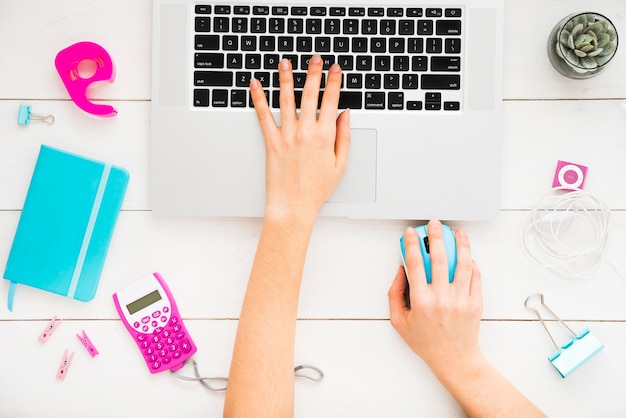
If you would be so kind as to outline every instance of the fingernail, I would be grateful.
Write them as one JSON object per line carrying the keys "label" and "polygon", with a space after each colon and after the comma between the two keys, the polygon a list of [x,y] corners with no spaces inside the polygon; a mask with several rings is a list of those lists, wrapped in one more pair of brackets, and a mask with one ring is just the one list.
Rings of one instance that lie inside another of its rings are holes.
{"label": "fingernail", "polygon": [[429,227],[434,228],[441,228],[441,222],[437,219],[431,219],[429,223]]}
{"label": "fingernail", "polygon": [[313,64],[320,64],[322,63],[322,59],[319,55],[315,55],[310,59],[310,63]]}
{"label": "fingernail", "polygon": [[467,237],[467,233],[463,229],[459,229],[457,232],[459,236],[465,238]]}
{"label": "fingernail", "polygon": [[334,64],[330,67],[329,72],[335,73],[337,73],[341,72],[341,68],[338,64]]}
{"label": "fingernail", "polygon": [[346,108],[344,112],[345,114],[344,119],[345,117],[345,121],[349,123],[350,121],[350,108]]}
{"label": "fingernail", "polygon": [[288,70],[289,68],[290,61],[288,59],[284,58],[280,61],[280,69],[283,70]]}
{"label": "fingernail", "polygon": [[255,78],[251,78],[250,83],[250,89],[253,90],[257,90],[259,87],[260,89],[260,82]]}

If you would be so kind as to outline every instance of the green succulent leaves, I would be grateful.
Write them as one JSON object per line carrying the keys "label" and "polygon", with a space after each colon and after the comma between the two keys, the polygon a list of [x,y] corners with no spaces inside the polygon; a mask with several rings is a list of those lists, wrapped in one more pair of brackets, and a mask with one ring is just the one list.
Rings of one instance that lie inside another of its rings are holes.
{"label": "green succulent leaves", "polygon": [[556,53],[575,71],[579,73],[586,73],[604,65],[612,58],[617,48],[617,33],[608,20],[599,18],[593,14],[580,14],[568,21],[561,30],[556,45]]}

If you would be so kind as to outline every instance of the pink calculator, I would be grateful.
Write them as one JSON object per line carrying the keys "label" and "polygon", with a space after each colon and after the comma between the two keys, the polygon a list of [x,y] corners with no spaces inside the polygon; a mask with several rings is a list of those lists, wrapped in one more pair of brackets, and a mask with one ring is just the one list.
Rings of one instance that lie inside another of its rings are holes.
{"label": "pink calculator", "polygon": [[197,348],[190,336],[184,324],[172,294],[161,275],[155,272],[135,282],[113,294],[113,299],[118,313],[127,329],[130,333],[142,354],[150,372],[154,374],[167,370],[175,371],[181,368],[186,360],[196,352]]}

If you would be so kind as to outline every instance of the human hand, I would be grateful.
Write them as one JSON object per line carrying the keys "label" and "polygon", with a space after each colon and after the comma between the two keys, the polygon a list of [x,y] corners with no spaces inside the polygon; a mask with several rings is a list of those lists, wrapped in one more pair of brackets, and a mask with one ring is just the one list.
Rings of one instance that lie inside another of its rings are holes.
{"label": "human hand", "polygon": [[317,109],[323,65],[322,58],[317,55],[310,59],[305,85],[303,90],[299,118],[296,112],[293,75],[290,61],[283,59],[279,64],[281,126],[277,125],[270,110],[262,88],[259,82],[253,79],[250,84],[251,95],[265,139],[266,151],[266,216],[291,217],[316,217],[321,206],[331,195],[346,168],[350,140],[349,111],[344,111],[337,117],[338,105],[342,78],[340,67],[335,63],[329,70],[318,118]]}
{"label": "human hand", "polygon": [[473,366],[484,361],[478,342],[480,319],[482,311],[482,296],[480,271],[472,259],[469,241],[464,231],[460,230],[455,233],[457,252],[457,265],[452,283],[448,282],[447,256],[444,245],[441,224],[438,220],[432,220],[428,225],[428,231],[432,272],[432,284],[427,283],[417,235],[413,228],[407,229],[404,233],[411,309],[407,308],[404,296],[407,284],[406,273],[401,265],[388,292],[391,323],[413,351],[420,356],[439,377]]}

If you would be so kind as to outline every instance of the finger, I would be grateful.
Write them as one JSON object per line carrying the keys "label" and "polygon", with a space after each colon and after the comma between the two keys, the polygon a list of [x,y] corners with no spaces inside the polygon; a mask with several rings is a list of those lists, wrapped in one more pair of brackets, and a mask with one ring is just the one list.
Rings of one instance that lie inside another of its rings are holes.
{"label": "finger", "polygon": [[322,58],[318,55],[314,55],[309,61],[308,69],[305,83],[302,94],[301,107],[300,105],[301,111],[300,113],[301,117],[310,120],[316,120],[319,101],[319,95],[323,64]]}
{"label": "finger", "polygon": [[294,95],[294,83],[291,62],[287,59],[282,59],[279,64],[279,74],[280,94],[279,98],[280,102],[280,110],[282,125],[294,124],[297,120],[296,111],[296,105]]}
{"label": "finger", "polygon": [[443,239],[443,234],[441,222],[435,219],[428,222],[428,231],[430,255],[432,284],[435,288],[440,287],[449,283],[449,278],[447,256]]}
{"label": "finger", "polygon": [[426,291],[427,287],[427,281],[420,247],[419,238],[416,231],[412,228],[407,228],[404,234],[405,250],[405,263],[408,271],[406,272],[410,289],[410,295],[411,305],[414,306],[417,296]]}
{"label": "finger", "polygon": [[474,262],[472,258],[469,240],[467,234],[462,230],[458,230],[455,235],[456,239],[456,246],[457,258],[456,269],[454,273],[454,285],[461,290],[464,294],[469,295],[472,276],[474,268]]}
{"label": "finger", "polygon": [[476,263],[474,261],[473,268],[471,277],[470,292],[470,297],[475,303],[479,304],[481,311],[482,309],[482,276],[480,271]]}
{"label": "finger", "polygon": [[326,84],[321,103],[319,119],[320,123],[330,123],[335,120],[336,120],[342,79],[341,67],[337,64],[333,64],[330,68],[328,72]]}
{"label": "finger", "polygon": [[407,284],[403,266],[399,266],[391,286],[389,287],[388,295],[390,314],[390,320],[395,329],[402,328],[404,321],[409,310],[406,304],[406,301],[404,296]]}
{"label": "finger", "polygon": [[343,174],[347,166],[348,154],[351,140],[350,121],[350,109],[347,109],[341,113],[337,119],[336,128],[335,153],[336,157],[336,165],[340,173]]}
{"label": "finger", "polygon": [[278,129],[273,116],[269,108],[266,97],[260,82],[253,78],[250,82],[250,92],[256,113],[258,119],[266,141],[271,137],[276,134],[277,130]]}

